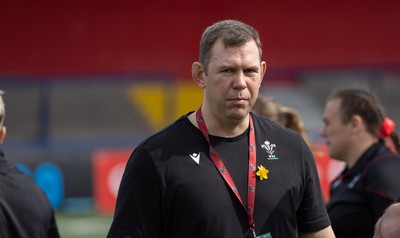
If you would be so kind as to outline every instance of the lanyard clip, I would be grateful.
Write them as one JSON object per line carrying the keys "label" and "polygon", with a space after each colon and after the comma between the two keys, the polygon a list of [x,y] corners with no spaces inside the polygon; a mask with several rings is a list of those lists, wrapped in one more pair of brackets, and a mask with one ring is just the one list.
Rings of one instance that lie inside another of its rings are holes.
{"label": "lanyard clip", "polygon": [[254,238],[256,238],[255,226],[253,224],[250,228],[249,233],[249,237]]}
{"label": "lanyard clip", "polygon": [[253,224],[251,227],[250,225],[250,228],[247,232],[245,237],[248,238],[254,238],[258,237],[256,235],[256,230]]}

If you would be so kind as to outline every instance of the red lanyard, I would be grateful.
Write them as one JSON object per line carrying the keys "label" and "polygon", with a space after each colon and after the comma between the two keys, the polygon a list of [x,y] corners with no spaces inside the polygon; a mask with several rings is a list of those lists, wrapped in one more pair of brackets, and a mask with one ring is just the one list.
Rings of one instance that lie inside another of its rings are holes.
{"label": "red lanyard", "polygon": [[255,198],[256,184],[256,177],[255,173],[256,165],[256,155],[255,138],[255,134],[252,117],[249,115],[250,130],[249,131],[249,157],[248,176],[247,207],[244,205],[242,200],[233,180],[230,175],[227,169],[218,155],[212,146],[208,135],[208,131],[202,114],[201,107],[196,111],[196,119],[200,130],[207,141],[210,147],[209,154],[214,164],[224,179],[236,196],[246,210],[250,227],[255,237],[255,224],[253,218]]}

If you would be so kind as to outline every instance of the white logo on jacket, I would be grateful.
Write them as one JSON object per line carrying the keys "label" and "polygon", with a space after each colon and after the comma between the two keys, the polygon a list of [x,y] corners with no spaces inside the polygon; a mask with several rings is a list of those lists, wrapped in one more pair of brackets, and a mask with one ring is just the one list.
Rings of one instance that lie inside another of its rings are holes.
{"label": "white logo on jacket", "polygon": [[200,152],[198,153],[194,153],[190,154],[190,157],[198,164],[199,164],[200,156]]}

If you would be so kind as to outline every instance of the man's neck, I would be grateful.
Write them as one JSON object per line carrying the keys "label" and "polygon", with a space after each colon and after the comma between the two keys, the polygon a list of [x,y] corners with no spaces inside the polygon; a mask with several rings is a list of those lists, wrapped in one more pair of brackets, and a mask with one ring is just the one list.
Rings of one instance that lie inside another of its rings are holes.
{"label": "man's neck", "polygon": [[[216,136],[229,138],[237,136],[242,134],[248,128],[249,124],[249,114],[244,120],[240,121],[226,121],[222,122],[216,119],[212,120],[207,114],[207,116],[203,114],[203,118],[205,122],[208,132],[208,134]],[[198,125],[196,119],[196,111],[188,116],[188,118],[192,124],[198,128]]]}
{"label": "man's neck", "polygon": [[349,156],[346,162],[347,162],[347,166],[348,168],[352,168],[361,157],[365,151],[369,148],[374,144],[378,142],[378,140],[377,138],[369,137],[368,138],[364,140],[360,139],[357,144],[354,145],[351,151],[352,151],[352,154],[350,155]]}

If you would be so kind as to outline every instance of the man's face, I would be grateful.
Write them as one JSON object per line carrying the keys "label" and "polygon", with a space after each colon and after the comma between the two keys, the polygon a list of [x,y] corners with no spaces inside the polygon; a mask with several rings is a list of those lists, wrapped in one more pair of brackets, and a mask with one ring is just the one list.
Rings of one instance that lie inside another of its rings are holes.
{"label": "man's face", "polygon": [[240,47],[225,47],[221,40],[217,40],[212,49],[211,56],[208,67],[208,72],[204,75],[205,89],[205,101],[210,109],[212,114],[218,118],[234,120],[241,120],[246,117],[254,103],[258,95],[259,88],[266,69],[266,63],[260,61],[258,48],[255,42],[251,41]]}
{"label": "man's face", "polygon": [[350,139],[351,137],[351,130],[350,123],[344,124],[341,118],[341,110],[340,112],[341,104],[341,99],[333,99],[327,102],[323,114],[323,118],[324,126],[321,131],[321,136],[325,138],[329,151],[329,155],[333,158],[339,160],[343,160],[346,158],[347,152],[351,147]]}

